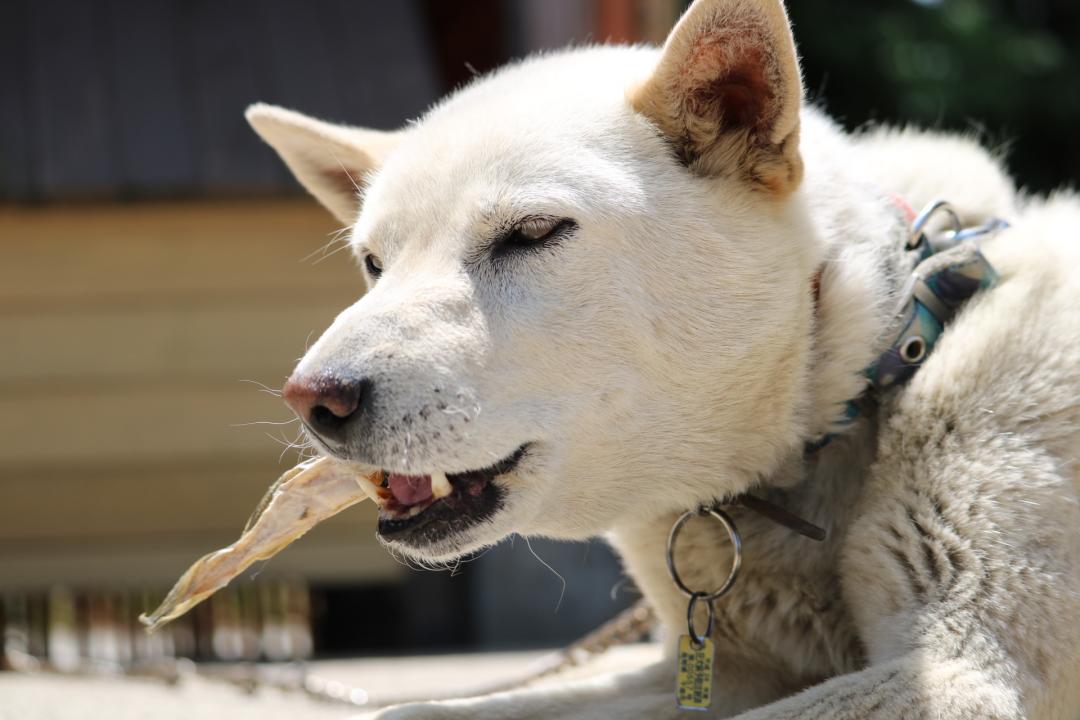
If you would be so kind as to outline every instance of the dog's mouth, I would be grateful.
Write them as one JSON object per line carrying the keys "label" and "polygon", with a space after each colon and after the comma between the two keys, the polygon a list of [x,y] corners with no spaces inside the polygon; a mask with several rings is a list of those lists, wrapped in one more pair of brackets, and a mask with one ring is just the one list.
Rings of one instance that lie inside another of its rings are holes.
{"label": "dog's mouth", "polygon": [[510,473],[516,468],[528,452],[529,444],[524,444],[509,456],[485,468],[457,473],[434,473],[426,475],[410,475],[383,471],[382,494],[385,498],[380,505],[378,534],[386,540],[418,546],[430,545],[492,516],[502,504],[502,490],[492,482],[500,476]]}

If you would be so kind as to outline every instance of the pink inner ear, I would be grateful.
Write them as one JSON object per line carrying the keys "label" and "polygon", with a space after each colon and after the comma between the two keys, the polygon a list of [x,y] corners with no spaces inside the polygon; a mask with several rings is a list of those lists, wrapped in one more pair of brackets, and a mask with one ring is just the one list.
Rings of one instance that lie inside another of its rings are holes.
{"label": "pink inner ear", "polygon": [[357,173],[350,173],[344,168],[339,167],[335,169],[322,170],[320,174],[329,183],[338,187],[340,192],[344,194],[358,194],[362,191],[363,185],[361,184],[362,176]]}
{"label": "pink inner ear", "polygon": [[683,81],[690,85],[685,96],[686,108],[693,116],[718,119],[722,131],[745,129],[755,133],[767,134],[777,114],[775,98],[773,58],[765,51],[765,43],[760,27],[729,28],[718,35],[709,35],[701,37],[689,55],[687,72],[683,72]]}

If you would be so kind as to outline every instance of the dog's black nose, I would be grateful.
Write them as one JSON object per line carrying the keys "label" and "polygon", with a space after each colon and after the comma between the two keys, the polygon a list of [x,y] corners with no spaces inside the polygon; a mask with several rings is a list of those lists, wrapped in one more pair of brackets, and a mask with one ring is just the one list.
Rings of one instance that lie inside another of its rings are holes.
{"label": "dog's black nose", "polygon": [[283,399],[312,431],[328,444],[338,444],[344,441],[350,424],[361,412],[365,403],[372,396],[373,384],[369,379],[354,380],[322,375],[318,376],[305,376],[294,373],[285,384],[282,393]]}

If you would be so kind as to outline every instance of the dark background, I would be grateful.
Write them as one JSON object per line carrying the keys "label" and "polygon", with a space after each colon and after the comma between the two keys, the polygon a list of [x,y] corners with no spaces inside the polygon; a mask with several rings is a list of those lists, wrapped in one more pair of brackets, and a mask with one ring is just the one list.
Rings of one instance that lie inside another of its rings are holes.
{"label": "dark background", "polygon": [[[1069,0],[950,0],[915,2],[859,2],[855,0],[802,0],[788,4],[801,54],[809,96],[852,130],[870,121],[976,133],[988,146],[1003,151],[1020,185],[1043,193],[1065,184],[1074,184],[1080,169],[1080,136],[1075,131],[1080,115],[1080,53],[1080,4]],[[928,168],[928,172],[947,172],[947,168]]]}

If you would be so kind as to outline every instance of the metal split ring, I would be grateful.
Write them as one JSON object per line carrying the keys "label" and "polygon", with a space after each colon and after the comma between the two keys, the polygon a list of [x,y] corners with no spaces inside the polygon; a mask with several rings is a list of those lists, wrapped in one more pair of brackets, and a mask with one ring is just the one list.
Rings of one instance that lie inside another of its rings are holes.
{"label": "metal split ring", "polygon": [[938,199],[927,206],[920,212],[913,222],[906,246],[909,251],[918,248],[924,240],[924,230],[930,219],[940,211],[948,215],[953,226],[953,236],[958,236],[962,230],[962,224],[957,213],[947,201]]}
{"label": "metal split ring", "polygon": [[[714,609],[713,602],[706,599],[706,594],[701,592],[696,592],[691,594],[687,609],[687,622],[688,634],[693,644],[697,647],[701,647],[707,638],[711,637],[714,625]],[[696,607],[699,601],[704,601],[707,616],[705,631],[703,634],[697,632],[695,620],[695,613]]]}
{"label": "metal split ring", "polygon": [[[691,611],[696,601],[701,600],[710,603],[729,591],[737,578],[742,559],[742,547],[741,538],[732,519],[723,511],[715,508],[703,508],[698,511],[688,511],[678,518],[670,530],[667,542],[666,557],[669,573],[673,581],[682,592],[691,598]],[[722,524],[731,541],[733,554],[731,569],[721,586],[711,592],[695,591],[687,586],[677,571],[674,554],[676,541],[685,523],[697,515],[710,516]]]}

